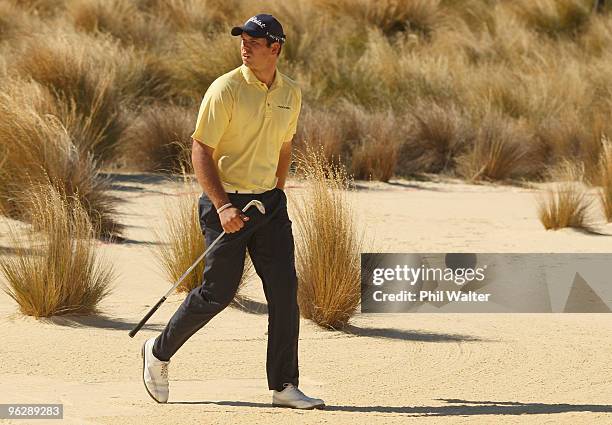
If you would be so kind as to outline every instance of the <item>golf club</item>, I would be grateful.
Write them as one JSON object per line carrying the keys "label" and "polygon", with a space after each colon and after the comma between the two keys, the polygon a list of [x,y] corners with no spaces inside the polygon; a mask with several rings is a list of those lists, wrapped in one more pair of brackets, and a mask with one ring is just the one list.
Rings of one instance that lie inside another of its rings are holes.
{"label": "golf club", "polygon": [[[129,332],[129,336],[133,338],[136,334],[148,320],[163,303],[174,291],[186,277],[226,233],[224,230],[183,274],[172,287],[167,292],[150,310],[137,325],[136,327]],[[255,200],[251,200],[242,210],[242,212],[246,212],[250,207],[255,206],[261,214],[265,214],[265,208],[262,202]]]}

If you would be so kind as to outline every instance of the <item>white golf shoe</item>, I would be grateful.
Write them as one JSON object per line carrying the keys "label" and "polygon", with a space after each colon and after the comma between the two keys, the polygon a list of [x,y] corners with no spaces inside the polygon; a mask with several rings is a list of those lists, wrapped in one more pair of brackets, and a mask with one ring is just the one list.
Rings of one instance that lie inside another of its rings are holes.
{"label": "white golf shoe", "polygon": [[273,406],[278,407],[288,407],[298,409],[307,409],[322,408],[326,405],[322,399],[312,398],[307,396],[291,383],[285,383],[282,391],[273,390]]}
{"label": "white golf shoe", "polygon": [[169,361],[161,361],[154,356],[152,350],[155,338],[152,338],[145,341],[142,348],[143,368],[143,382],[148,393],[157,403],[167,403],[169,393],[168,370]]}

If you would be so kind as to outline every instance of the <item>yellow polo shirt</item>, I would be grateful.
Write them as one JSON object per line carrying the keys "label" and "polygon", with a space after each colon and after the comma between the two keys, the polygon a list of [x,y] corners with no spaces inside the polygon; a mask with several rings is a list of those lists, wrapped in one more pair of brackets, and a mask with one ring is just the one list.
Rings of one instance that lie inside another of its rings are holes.
{"label": "yellow polo shirt", "polygon": [[213,158],[217,165],[221,181],[227,192],[244,191],[262,192],[275,188],[277,180],[276,173],[281,147],[283,143],[291,140],[296,131],[297,123],[301,107],[301,91],[295,82],[277,70],[274,81],[270,88],[260,81],[247,66],[243,65],[216,79],[210,86],[204,96],[200,107],[193,139],[214,149]]}

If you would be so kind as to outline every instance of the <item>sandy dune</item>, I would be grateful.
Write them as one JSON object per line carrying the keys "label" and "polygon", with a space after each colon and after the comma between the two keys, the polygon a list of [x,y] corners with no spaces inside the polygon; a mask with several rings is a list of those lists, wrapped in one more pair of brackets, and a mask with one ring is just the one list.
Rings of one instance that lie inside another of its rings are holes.
{"label": "sandy dune", "polygon": [[[612,424],[612,322],[607,314],[358,314],[349,333],[324,331],[304,319],[301,324],[300,369],[302,390],[325,399],[329,407],[323,411],[296,411],[272,408],[265,378],[266,328],[268,316],[229,308],[187,342],[170,364],[171,387],[170,404],[158,405],[148,397],[142,385],[139,352],[143,340],[158,333],[181,301],[181,296],[172,296],[133,340],[127,333],[168,287],[151,254],[155,240],[152,231],[162,226],[164,198],[183,190],[179,184],[148,175],[119,175],[114,189],[124,200],[120,208],[129,239],[121,245],[99,244],[121,274],[114,291],[102,304],[105,317],[63,318],[41,321],[20,315],[10,297],[0,293],[0,332],[2,336],[0,371],[1,403],[64,403],[64,420],[49,423],[84,424],[156,424],[349,423],[354,424],[461,423]],[[612,237],[587,234],[569,230],[546,232],[537,221],[533,189],[470,185],[454,182],[427,182],[397,181],[392,184],[362,183],[354,198],[359,221],[375,240],[372,250],[386,252],[612,252]],[[259,302],[264,299],[258,278],[252,278],[245,292]],[[299,184],[293,182],[288,189],[289,198],[301,195]],[[3,237],[0,247],[7,256],[7,241]],[[602,232],[612,233],[610,226],[601,226]],[[0,422],[22,424],[20,420]]]}

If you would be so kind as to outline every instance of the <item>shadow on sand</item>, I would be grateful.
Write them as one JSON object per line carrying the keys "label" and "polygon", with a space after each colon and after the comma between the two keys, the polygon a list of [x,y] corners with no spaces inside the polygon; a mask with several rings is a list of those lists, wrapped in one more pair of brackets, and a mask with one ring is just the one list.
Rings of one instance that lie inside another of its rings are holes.
{"label": "shadow on sand", "polygon": [[376,338],[392,339],[410,341],[433,342],[486,342],[481,339],[467,335],[439,333],[423,332],[408,330],[404,330],[389,328],[368,328],[351,325],[347,325],[342,331],[348,334]]}
{"label": "shadow on sand", "polygon": [[132,245],[155,246],[168,245],[162,242],[153,240],[154,241],[149,241],[137,240],[124,237],[120,235],[112,235],[109,237],[100,237],[101,242],[108,244],[121,245]]}
{"label": "shadow on sand", "polygon": [[[481,339],[467,335],[440,333],[422,332],[410,330],[404,330],[389,328],[372,328],[360,327],[350,324],[342,329],[334,331],[329,329],[330,332],[338,332],[353,336],[389,339],[410,341],[433,342],[487,342]],[[245,296],[238,295],[234,300],[231,305],[233,307],[244,312],[252,314],[267,314],[268,310],[267,304],[259,302]]]}
{"label": "shadow on sand", "polygon": [[[547,414],[578,412],[612,413],[612,405],[576,404],[554,403],[556,404],[511,402],[505,401],[473,401],[457,399],[437,399],[453,405],[441,406],[360,406],[338,405],[327,405],[324,410],[329,411],[363,413],[393,413],[404,414],[408,416],[462,416]],[[235,407],[272,408],[271,404],[265,403],[233,401],[206,401],[196,402],[188,401],[184,402],[176,401],[167,404],[231,406]]]}
{"label": "shadow on sand", "polygon": [[130,183],[149,184],[158,184],[170,182],[182,182],[182,176],[169,174],[155,173],[101,173],[102,177],[106,178],[114,184]]}
{"label": "shadow on sand", "polygon": [[[49,323],[74,328],[83,328],[88,327],[104,329],[125,330],[130,330],[134,328],[138,322],[130,322],[119,319],[101,315],[89,316],[66,315],[64,316],[54,316],[49,318],[41,319],[39,320]],[[157,325],[145,324],[142,329],[156,331],[162,331],[164,327],[163,325]]]}
{"label": "shadow on sand", "polygon": [[409,190],[427,191],[438,192],[451,192],[451,190],[438,187],[428,187],[426,186],[408,182],[393,181],[387,182],[382,186],[378,187],[365,184],[358,181],[354,183],[354,188],[359,191],[365,190],[366,191],[384,191],[391,187],[399,188]]}
{"label": "shadow on sand", "polygon": [[110,182],[110,190],[122,192],[131,192],[153,194],[168,195],[168,193],[143,186],[145,185],[157,185],[167,183],[179,183],[183,181],[182,176],[173,174],[139,173],[132,174],[114,173],[102,173],[102,176]]}
{"label": "shadow on sand", "polygon": [[254,314],[268,314],[268,307],[266,303],[262,303],[254,300],[248,297],[238,294],[234,299],[230,305],[230,306],[247,313]]}

